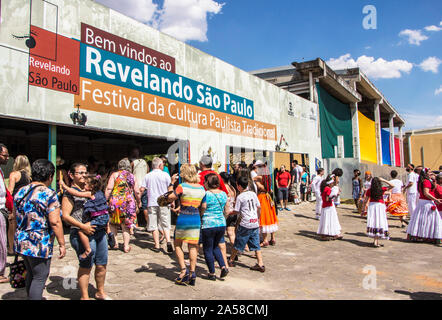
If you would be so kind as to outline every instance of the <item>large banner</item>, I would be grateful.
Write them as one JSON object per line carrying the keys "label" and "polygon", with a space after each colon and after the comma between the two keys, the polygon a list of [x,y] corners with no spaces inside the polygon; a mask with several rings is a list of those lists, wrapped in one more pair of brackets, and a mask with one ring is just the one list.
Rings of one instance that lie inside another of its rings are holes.
{"label": "large banner", "polygon": [[30,52],[29,84],[74,94],[74,108],[78,105],[83,109],[183,126],[268,140],[277,140],[276,125],[254,120],[255,114],[253,101],[237,95],[182,76],[175,73],[175,58],[86,24],[81,23],[81,42],[37,27],[32,26],[31,31],[36,40],[36,45]]}
{"label": "large banner", "polygon": [[361,160],[374,163],[378,163],[377,162],[376,135],[375,122],[371,120],[365,116],[359,111],[358,112],[359,132],[360,146]]}

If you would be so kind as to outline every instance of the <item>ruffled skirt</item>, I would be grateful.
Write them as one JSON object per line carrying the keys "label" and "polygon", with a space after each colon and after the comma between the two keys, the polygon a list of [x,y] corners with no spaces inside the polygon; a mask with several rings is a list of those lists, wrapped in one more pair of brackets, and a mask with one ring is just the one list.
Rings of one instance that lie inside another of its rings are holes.
{"label": "ruffled skirt", "polygon": [[317,232],[318,235],[329,236],[336,236],[340,234],[341,232],[341,228],[338,217],[336,209],[333,205],[330,207],[322,208],[320,218],[319,226]]}
{"label": "ruffled skirt", "polygon": [[442,236],[442,220],[441,215],[432,201],[429,200],[419,199],[417,206],[410,220],[409,225],[407,229],[407,235],[408,239],[413,240],[421,240],[433,242],[440,243]]}
{"label": "ruffled skirt", "polygon": [[375,203],[370,202],[368,206],[367,217],[367,235],[372,238],[389,239],[388,222],[386,212],[386,207],[384,203]]}
{"label": "ruffled skirt", "polygon": [[261,193],[257,195],[260,202],[261,207],[260,226],[262,233],[275,233],[278,229],[278,220],[276,214],[276,208],[268,193]]}

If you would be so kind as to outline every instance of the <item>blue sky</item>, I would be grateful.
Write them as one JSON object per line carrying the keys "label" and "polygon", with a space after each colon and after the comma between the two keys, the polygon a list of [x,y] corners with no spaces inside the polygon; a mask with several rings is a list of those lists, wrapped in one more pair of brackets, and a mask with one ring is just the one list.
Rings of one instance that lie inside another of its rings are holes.
{"label": "blue sky", "polygon": [[[286,65],[294,61],[310,60],[319,57],[335,66],[350,66],[359,65],[388,100],[405,119],[407,123],[405,130],[442,126],[442,1],[438,0],[381,0],[377,1],[341,0],[332,1],[320,0],[315,1],[277,0],[273,1],[257,0],[135,0],[125,1],[125,6],[118,9],[118,0],[96,0],[174,36],[203,51],[246,71]],[[364,29],[362,23],[365,16],[362,9],[368,4],[376,7],[377,29]],[[143,16],[134,16],[143,11]]]}

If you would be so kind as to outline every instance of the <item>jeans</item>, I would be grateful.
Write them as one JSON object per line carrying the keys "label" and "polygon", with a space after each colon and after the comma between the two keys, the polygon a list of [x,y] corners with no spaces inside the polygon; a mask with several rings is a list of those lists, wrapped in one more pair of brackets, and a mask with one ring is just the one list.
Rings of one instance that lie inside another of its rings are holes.
{"label": "jeans", "polygon": [[214,260],[216,260],[221,268],[226,266],[220,249],[219,244],[222,237],[223,239],[226,228],[225,226],[223,227],[218,227],[202,229],[202,237],[203,249],[206,263],[209,269],[209,273],[214,274],[215,270]]}
{"label": "jeans", "polygon": [[29,300],[42,300],[43,290],[44,290],[45,284],[50,272],[51,259],[38,258],[27,256],[23,256],[25,265],[27,270],[25,284],[26,282],[26,290]]}
{"label": "jeans", "polygon": [[[94,265],[107,265],[108,261],[108,246],[106,230],[105,229],[95,230],[95,233],[89,237],[89,241],[92,252],[88,259],[80,260],[79,258],[79,267],[84,268],[90,269]],[[78,233],[78,229],[71,228],[70,237],[70,241],[72,248],[76,251],[77,257],[85,251],[85,250],[79,238]]]}

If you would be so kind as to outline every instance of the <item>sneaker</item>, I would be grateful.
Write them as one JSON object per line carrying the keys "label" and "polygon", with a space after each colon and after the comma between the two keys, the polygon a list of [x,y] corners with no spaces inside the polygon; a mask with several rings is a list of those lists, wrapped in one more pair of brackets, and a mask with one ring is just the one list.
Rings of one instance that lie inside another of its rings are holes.
{"label": "sneaker", "polygon": [[220,278],[224,278],[228,275],[229,271],[227,268],[223,268],[221,271],[221,273]]}
{"label": "sneaker", "polygon": [[216,281],[216,275],[214,275],[208,274],[208,280],[215,281]]}
{"label": "sneaker", "polygon": [[286,207],[285,209],[286,211],[290,211],[292,210]]}
{"label": "sneaker", "polygon": [[252,267],[250,267],[250,270],[259,271],[262,273],[265,272],[265,266],[260,266],[257,264],[256,264]]}
{"label": "sneaker", "polygon": [[279,211],[283,211],[284,209],[283,208],[279,208]]}

